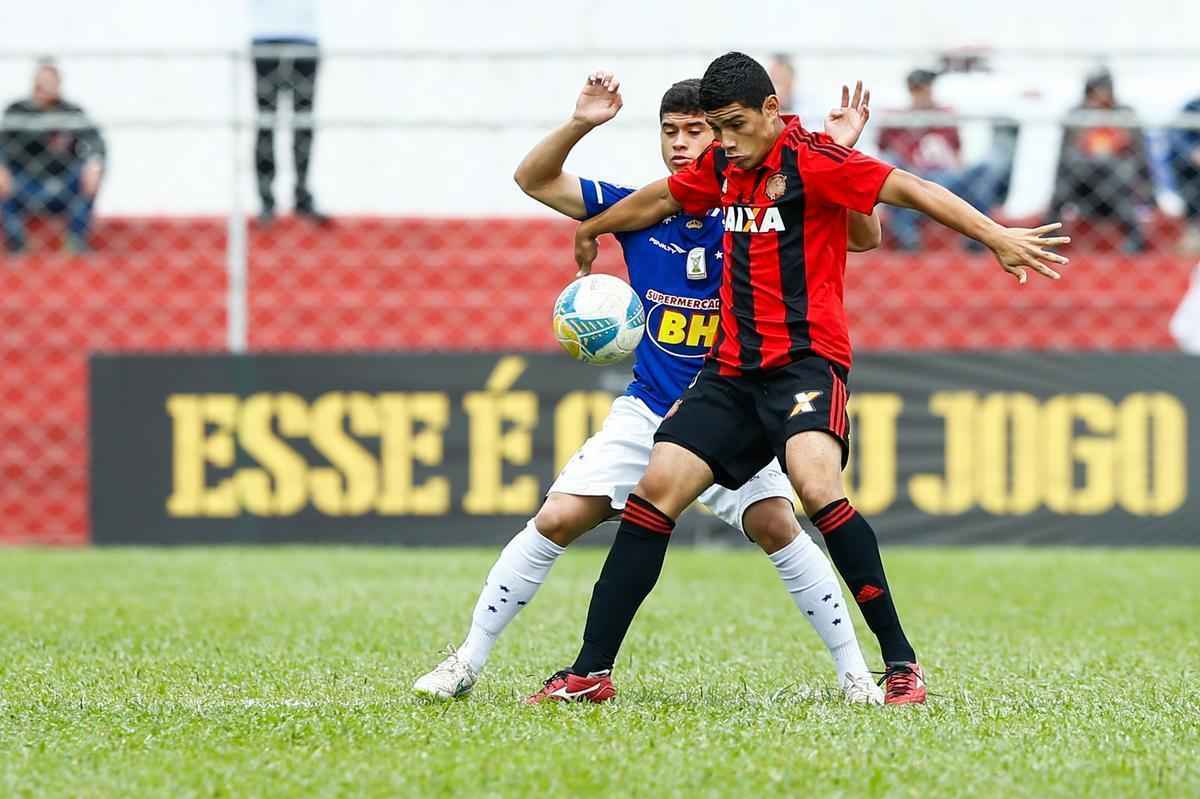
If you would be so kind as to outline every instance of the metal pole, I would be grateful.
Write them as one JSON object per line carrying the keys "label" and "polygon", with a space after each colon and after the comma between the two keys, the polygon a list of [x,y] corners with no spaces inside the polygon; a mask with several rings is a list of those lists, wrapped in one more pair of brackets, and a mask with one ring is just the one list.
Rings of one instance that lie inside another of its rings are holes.
{"label": "metal pole", "polygon": [[241,117],[239,111],[242,89],[241,72],[243,67],[238,50],[232,50],[231,56],[232,181],[227,236],[227,347],[232,354],[246,352],[248,333],[247,282],[247,221],[241,198],[245,171]]}

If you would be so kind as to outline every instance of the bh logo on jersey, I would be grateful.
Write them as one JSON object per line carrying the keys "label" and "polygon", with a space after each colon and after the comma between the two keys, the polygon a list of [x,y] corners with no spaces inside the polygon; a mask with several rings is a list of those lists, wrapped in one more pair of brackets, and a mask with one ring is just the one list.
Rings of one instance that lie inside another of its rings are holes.
{"label": "bh logo on jersey", "polygon": [[781,232],[786,229],[778,207],[773,206],[765,207],[730,206],[726,210],[724,224],[726,231],[749,233],[760,233]]}
{"label": "bh logo on jersey", "polygon": [[673,356],[684,358],[703,358],[712,346],[719,324],[719,314],[720,302],[718,298],[700,298],[669,295],[652,289],[647,292],[646,297],[649,307],[647,313],[647,331],[652,342],[659,349]]}
{"label": "bh logo on jersey", "polygon": [[794,397],[796,403],[789,414],[789,418],[793,417],[802,413],[812,412],[815,410],[813,402],[822,395],[822,391],[808,391],[795,394]]}

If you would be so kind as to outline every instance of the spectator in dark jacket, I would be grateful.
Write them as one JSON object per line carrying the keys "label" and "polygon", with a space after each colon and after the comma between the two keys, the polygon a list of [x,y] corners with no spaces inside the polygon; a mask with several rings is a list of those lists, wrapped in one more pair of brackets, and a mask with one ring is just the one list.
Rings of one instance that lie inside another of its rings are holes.
{"label": "spectator in dark jacket", "polygon": [[[1181,247],[1185,253],[1193,254],[1200,253],[1200,127],[1189,127],[1170,130],[1169,143],[1170,163],[1176,182],[1176,187],[1185,204],[1185,218],[1187,226]],[[1183,112],[1200,117],[1200,96],[1184,106]]]}
{"label": "spectator in dark jacket", "polygon": [[[1060,218],[1066,205],[1072,205],[1081,216],[1117,217],[1125,235],[1124,249],[1128,252],[1141,252],[1146,246],[1137,213],[1138,202],[1150,202],[1149,169],[1143,132],[1140,127],[1106,124],[1102,121],[1092,124],[1082,120],[1067,124],[1064,132],[1055,190],[1050,214],[1052,218]],[[1101,68],[1086,79],[1083,103],[1071,111],[1073,115],[1103,112],[1124,112],[1130,120],[1134,118],[1132,108],[1116,103],[1112,74]]]}
{"label": "spectator in dark jacket", "polygon": [[0,198],[3,204],[3,224],[7,249],[13,254],[25,250],[25,217],[31,210],[65,215],[68,221],[67,247],[74,252],[86,252],[94,202],[104,174],[105,146],[99,132],[80,107],[64,100],[61,95],[61,75],[56,63],[47,59],[39,62],[35,72],[32,97],[10,103],[0,123]]}

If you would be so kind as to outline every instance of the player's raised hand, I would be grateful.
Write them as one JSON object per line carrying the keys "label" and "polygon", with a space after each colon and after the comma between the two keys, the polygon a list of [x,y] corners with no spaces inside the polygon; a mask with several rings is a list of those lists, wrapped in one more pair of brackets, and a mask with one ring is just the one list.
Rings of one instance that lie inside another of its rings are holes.
{"label": "player's raised hand", "polygon": [[848,86],[843,85],[840,106],[831,110],[825,119],[825,132],[837,143],[846,147],[854,147],[870,117],[869,103],[870,91],[863,88],[862,80],[858,80],[855,85],[852,97]]}
{"label": "player's raised hand", "polygon": [[1019,285],[1027,282],[1029,269],[1055,281],[1060,278],[1060,274],[1044,262],[1048,262],[1060,265],[1068,263],[1068,259],[1052,250],[1071,241],[1069,236],[1048,236],[1062,228],[1062,223],[1052,223],[1036,228],[1002,228],[998,236],[989,246],[1004,269],[1017,278]]}
{"label": "player's raised hand", "polygon": [[622,107],[623,101],[619,92],[620,82],[610,71],[598,70],[590,74],[578,98],[573,118],[578,121],[594,126],[602,124],[613,118]]}
{"label": "player's raised hand", "polygon": [[578,268],[576,278],[590,274],[592,265],[598,254],[598,243],[596,237],[586,233],[581,225],[576,229],[574,248],[575,260]]}

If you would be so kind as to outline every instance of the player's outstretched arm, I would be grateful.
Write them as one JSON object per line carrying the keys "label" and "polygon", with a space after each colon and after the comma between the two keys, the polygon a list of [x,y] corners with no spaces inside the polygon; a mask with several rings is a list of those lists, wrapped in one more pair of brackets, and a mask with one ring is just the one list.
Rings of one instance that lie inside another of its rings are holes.
{"label": "player's outstretched arm", "polygon": [[588,274],[598,252],[597,238],[602,234],[642,230],[683,209],[668,189],[668,180],[664,178],[639,189],[621,200],[604,212],[581,223],[576,229],[575,242],[575,258],[580,275]]}
{"label": "player's outstretched arm", "polygon": [[577,100],[575,110],[570,119],[550,133],[528,153],[516,170],[514,180],[526,194],[562,214],[578,219],[585,216],[586,210],[579,178],[563,171],[564,164],[573,147],[592,129],[615,117],[623,103],[619,90],[620,83],[612,73],[600,70],[590,74]]}
{"label": "player's outstretched arm", "polygon": [[1070,243],[1070,237],[1047,235],[1063,227],[1058,222],[1035,228],[1006,228],[974,208],[946,188],[896,168],[888,175],[879,194],[879,200],[890,205],[918,210],[938,222],[985,245],[993,252],[1003,268],[1024,285],[1029,269],[1051,279],[1059,279],[1059,273],[1045,263],[1066,264],[1069,259],[1053,251],[1055,247]]}

